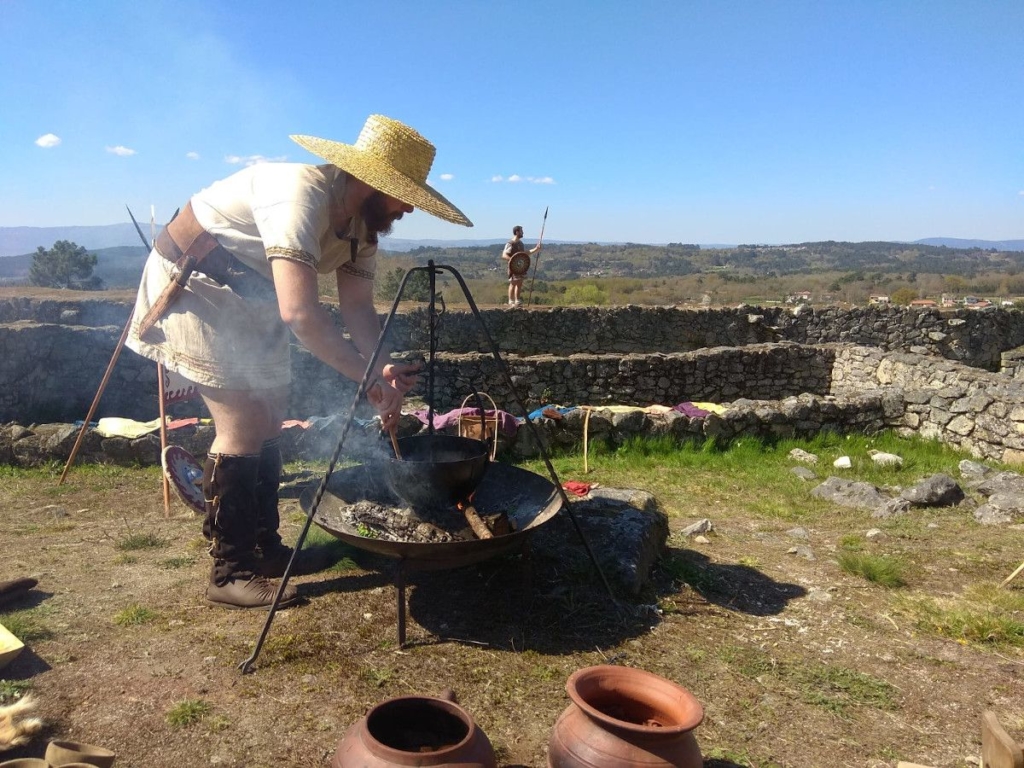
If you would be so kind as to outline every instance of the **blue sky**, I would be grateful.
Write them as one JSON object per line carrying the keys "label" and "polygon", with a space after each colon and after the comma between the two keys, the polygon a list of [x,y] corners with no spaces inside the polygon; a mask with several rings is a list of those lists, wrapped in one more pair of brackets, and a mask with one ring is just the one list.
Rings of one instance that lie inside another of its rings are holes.
{"label": "blue sky", "polygon": [[936,236],[991,239],[1024,239],[1024,4],[1021,0],[784,2],[570,0],[345,2],[38,0],[0,0],[0,227],[106,224],[126,221],[126,203],[141,219],[163,221],[194,192],[256,159],[316,162],[287,136],[299,132],[353,143],[367,115],[380,112],[413,125],[439,148],[429,181],[476,222],[473,230],[456,227],[419,212],[397,224],[393,236],[405,238],[504,238],[518,222],[534,240],[549,206],[545,238],[656,243],[774,243],[819,240],[908,240]]}

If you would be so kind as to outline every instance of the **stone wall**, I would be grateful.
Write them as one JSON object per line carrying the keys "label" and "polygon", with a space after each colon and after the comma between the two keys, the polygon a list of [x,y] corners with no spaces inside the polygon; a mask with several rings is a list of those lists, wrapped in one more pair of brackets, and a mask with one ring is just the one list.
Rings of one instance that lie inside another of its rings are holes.
{"label": "stone wall", "polygon": [[[548,401],[639,404],[688,400],[783,397],[797,392],[829,392],[828,362],[806,352],[751,351],[746,357],[737,350],[778,342],[818,346],[836,343],[864,345],[884,350],[928,354],[993,371],[1000,369],[1002,353],[1024,345],[1024,314],[1015,310],[945,312],[884,307],[843,310],[836,308],[687,310],[674,308],[629,306],[610,308],[559,308],[527,311],[483,310],[486,335],[470,311],[445,311],[437,330],[438,368],[437,409],[455,408],[475,385],[505,397],[509,388],[488,358],[494,340],[530,408]],[[0,422],[72,421],[84,417],[103,377],[132,306],[125,302],[14,299],[0,302]],[[126,349],[114,366],[96,415],[148,420],[156,417],[156,366]],[[336,413],[348,407],[356,386],[327,368],[298,346],[293,353],[294,383],[289,415],[298,418]],[[426,309],[421,306],[395,316],[388,330],[394,348],[426,354],[429,338]],[[170,410],[176,416],[201,415],[196,404],[182,404]],[[715,348],[734,350],[716,353],[710,363],[688,354]],[[788,357],[806,355],[798,369]],[[754,381],[744,372],[754,365]]]}

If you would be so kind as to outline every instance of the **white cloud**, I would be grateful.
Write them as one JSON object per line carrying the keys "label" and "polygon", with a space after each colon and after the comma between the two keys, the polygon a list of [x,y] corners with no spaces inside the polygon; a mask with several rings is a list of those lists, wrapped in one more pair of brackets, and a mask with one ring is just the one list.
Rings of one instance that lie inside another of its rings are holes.
{"label": "white cloud", "polygon": [[535,184],[544,184],[553,185],[557,183],[551,176],[537,177],[530,176],[524,177],[517,174],[513,174],[506,178],[499,175],[492,176],[491,181],[498,183],[505,181],[512,183],[516,183],[523,182]]}
{"label": "white cloud", "polygon": [[448,173],[442,173],[439,178],[444,181],[450,181],[454,179],[454,174]]}
{"label": "white cloud", "polygon": [[53,133],[48,133],[41,136],[34,141],[36,145],[43,148],[51,148],[61,144],[61,139]]}
{"label": "white cloud", "polygon": [[227,164],[250,166],[261,163],[274,162],[281,162],[286,160],[288,156],[281,156],[273,158],[265,157],[261,155],[240,156],[232,155],[227,155],[224,159]]}
{"label": "white cloud", "polygon": [[196,160],[200,159],[199,153],[192,151],[186,153],[186,158],[192,160]]}
{"label": "white cloud", "polygon": [[1019,197],[1020,196],[1024,196],[1024,190],[1022,190],[1018,192]]}
{"label": "white cloud", "polygon": [[105,148],[107,152],[118,156],[125,157],[134,155],[137,151],[120,145],[111,147],[110,145]]}

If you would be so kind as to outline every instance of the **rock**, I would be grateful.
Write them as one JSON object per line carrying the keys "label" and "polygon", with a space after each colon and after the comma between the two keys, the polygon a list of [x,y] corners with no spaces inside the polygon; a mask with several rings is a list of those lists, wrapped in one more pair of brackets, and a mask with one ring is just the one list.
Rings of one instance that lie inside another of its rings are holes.
{"label": "rock", "polygon": [[1024,517],[1024,495],[1005,493],[998,493],[992,495],[985,504],[980,505],[974,512],[974,519],[982,525],[1001,525],[1010,523],[1019,518]]}
{"label": "rock", "polygon": [[713,524],[709,519],[704,518],[682,529],[680,533],[683,537],[688,537],[712,531],[713,529]]}
{"label": "rock", "polygon": [[798,545],[800,546],[793,547],[787,550],[787,554],[792,554],[807,560],[812,561],[816,560],[816,557],[810,547],[805,545]]}
{"label": "rock", "polygon": [[850,458],[847,456],[843,456],[838,458],[833,462],[833,466],[837,468],[850,468],[852,465]]}
{"label": "rock", "polygon": [[896,498],[887,500],[872,512],[871,517],[878,519],[885,519],[896,516],[901,516],[907,514],[911,508],[911,504],[908,500],[901,498]]}
{"label": "rock", "polygon": [[923,480],[902,492],[900,496],[916,506],[952,506],[965,499],[965,494],[958,484],[949,476],[939,473]]}
{"label": "rock", "polygon": [[879,507],[887,500],[874,485],[864,482],[858,482],[847,480],[833,476],[812,490],[810,494],[843,506],[865,510],[873,510]]}
{"label": "rock", "polygon": [[[651,494],[643,490],[600,487],[592,491],[590,497],[572,500],[571,509],[592,550],[598,557],[602,571],[611,584],[631,594],[638,594],[647,582],[652,567],[664,548],[668,537],[668,520]],[[560,514],[533,532],[530,549],[539,557],[580,572],[592,571],[593,567],[584,547],[569,545],[579,543],[579,537],[567,514]]]}
{"label": "rock", "polygon": [[805,463],[814,464],[818,463],[818,456],[798,448],[794,448],[789,452],[788,456],[796,461],[800,461]]}
{"label": "rock", "polygon": [[975,487],[977,491],[987,496],[999,493],[1005,493],[1024,494],[1024,476],[1016,472],[1010,471],[1002,471],[984,480]]}
{"label": "rock", "polygon": [[867,452],[875,464],[882,466],[890,466],[897,467],[902,466],[903,460],[899,455],[882,452],[871,448]]}
{"label": "rock", "polygon": [[884,532],[877,528],[873,528],[868,530],[865,534],[865,538],[869,540],[876,540],[884,537]]}
{"label": "rock", "polygon": [[978,462],[965,459],[960,462],[958,466],[961,476],[964,480],[972,483],[981,481],[993,474],[994,470],[987,466]]}
{"label": "rock", "polygon": [[788,535],[794,538],[804,539],[808,539],[808,532],[802,527],[796,527],[786,531],[787,535]]}
{"label": "rock", "polygon": [[791,468],[790,472],[802,480],[806,481],[815,480],[817,479],[817,475],[809,468],[801,466]]}

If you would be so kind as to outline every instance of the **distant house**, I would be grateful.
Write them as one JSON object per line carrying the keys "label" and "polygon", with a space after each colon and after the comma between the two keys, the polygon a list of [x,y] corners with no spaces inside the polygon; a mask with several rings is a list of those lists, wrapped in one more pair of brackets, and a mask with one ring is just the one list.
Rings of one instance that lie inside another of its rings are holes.
{"label": "distant house", "polygon": [[933,308],[938,306],[937,302],[933,300],[929,299],[915,299],[910,302],[909,306],[919,308]]}
{"label": "distant house", "polygon": [[805,302],[810,302],[812,298],[812,293],[809,291],[798,291],[786,297],[786,302],[791,304]]}
{"label": "distant house", "polygon": [[994,307],[993,303],[985,299],[975,299],[974,302],[968,305],[968,308],[976,310],[989,309]]}
{"label": "distant house", "polygon": [[871,305],[884,305],[890,303],[890,297],[887,295],[870,295],[868,302]]}
{"label": "distant house", "polygon": [[959,302],[956,297],[944,293],[941,297],[941,307],[953,307],[957,306]]}

